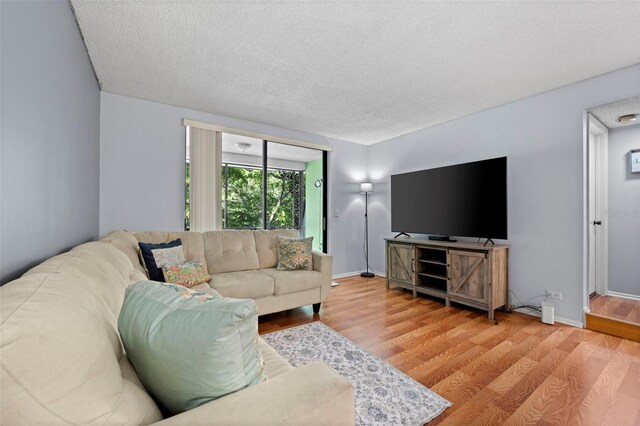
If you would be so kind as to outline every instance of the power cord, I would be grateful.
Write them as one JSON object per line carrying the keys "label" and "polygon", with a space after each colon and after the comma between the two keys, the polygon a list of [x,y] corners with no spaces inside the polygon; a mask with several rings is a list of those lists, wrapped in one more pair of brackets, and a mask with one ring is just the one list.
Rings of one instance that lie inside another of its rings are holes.
{"label": "power cord", "polygon": [[[542,306],[537,306],[523,303],[511,289],[509,292],[510,296],[512,295],[515,300],[520,304],[516,306],[515,306],[510,303],[512,302],[509,302],[511,310],[526,309],[532,310],[537,312],[542,313]],[[534,296],[534,298],[537,297],[541,297],[544,295],[539,295],[541,296]],[[547,295],[544,300],[545,301],[547,300],[548,296],[549,295]]]}

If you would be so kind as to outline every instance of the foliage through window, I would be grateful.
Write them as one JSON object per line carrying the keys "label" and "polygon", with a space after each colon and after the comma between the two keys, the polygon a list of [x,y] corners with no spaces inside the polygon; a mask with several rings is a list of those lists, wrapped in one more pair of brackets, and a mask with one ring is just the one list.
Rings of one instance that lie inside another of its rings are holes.
{"label": "foliage through window", "polygon": [[[223,228],[234,229],[262,229],[262,168],[230,164],[224,163],[222,169],[222,208]],[[266,229],[291,228],[300,229],[302,219],[304,215],[304,171],[277,169],[269,168],[267,174]],[[185,229],[189,230],[190,174],[189,162],[187,162],[185,172]]]}
{"label": "foliage through window", "polygon": [[[223,227],[236,229],[257,228],[262,228],[262,169],[229,164],[224,164],[223,169]],[[267,169],[267,180],[266,229],[287,228],[299,228],[300,224],[301,188],[300,183],[303,179],[303,172],[291,170]]]}

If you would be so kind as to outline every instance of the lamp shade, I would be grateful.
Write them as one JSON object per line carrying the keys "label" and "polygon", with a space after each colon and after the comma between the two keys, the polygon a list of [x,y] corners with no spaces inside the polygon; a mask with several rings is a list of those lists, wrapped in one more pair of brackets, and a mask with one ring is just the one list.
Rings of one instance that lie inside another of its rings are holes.
{"label": "lamp shade", "polygon": [[371,182],[362,182],[360,185],[360,192],[367,193],[371,193],[373,190],[373,186]]}

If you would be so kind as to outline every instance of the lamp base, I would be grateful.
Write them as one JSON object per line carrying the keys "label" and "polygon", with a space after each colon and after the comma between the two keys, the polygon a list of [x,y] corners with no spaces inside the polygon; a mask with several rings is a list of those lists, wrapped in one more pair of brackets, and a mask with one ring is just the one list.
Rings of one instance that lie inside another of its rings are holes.
{"label": "lamp base", "polygon": [[360,275],[361,277],[370,278],[374,277],[375,275],[374,273],[370,272],[362,272]]}

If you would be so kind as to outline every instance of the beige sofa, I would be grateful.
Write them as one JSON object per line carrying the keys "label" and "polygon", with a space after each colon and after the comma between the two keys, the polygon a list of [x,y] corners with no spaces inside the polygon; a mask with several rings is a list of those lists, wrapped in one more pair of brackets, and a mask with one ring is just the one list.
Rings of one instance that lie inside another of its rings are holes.
{"label": "beige sofa", "polygon": [[[176,416],[164,419],[157,405],[147,393],[124,353],[117,329],[117,320],[127,286],[145,277],[132,257],[131,234],[119,233],[102,241],[83,244],[66,253],[51,258],[27,272],[21,278],[0,287],[0,360],[0,425],[100,424],[105,425],[162,423],[187,425],[210,424],[354,424],[354,391],[349,383],[324,363],[317,361],[295,369],[259,338],[259,345],[265,360],[269,381],[237,392]],[[276,310],[286,305],[284,298],[292,305],[323,301],[322,285],[314,291],[301,290],[297,296],[277,295],[260,297],[263,308]],[[208,245],[206,234],[203,238],[208,250],[200,250],[216,278],[225,274],[221,265],[211,266],[225,258]],[[199,237],[186,236],[187,252],[195,250]]]}
{"label": "beige sofa", "polygon": [[307,305],[313,305],[314,311],[319,312],[321,302],[326,300],[331,290],[332,272],[332,256],[322,253],[313,251],[313,271],[276,271],[277,257],[276,236],[297,237],[299,233],[295,230],[233,230],[229,231],[193,232],[138,232],[114,231],[101,240],[115,245],[125,252],[138,272],[145,273],[139,257],[138,242],[157,243],[170,241],[180,238],[188,260],[201,260],[213,278],[209,283],[194,288],[209,293],[211,289],[225,297],[254,299],[257,303],[259,315],[263,315]]}

